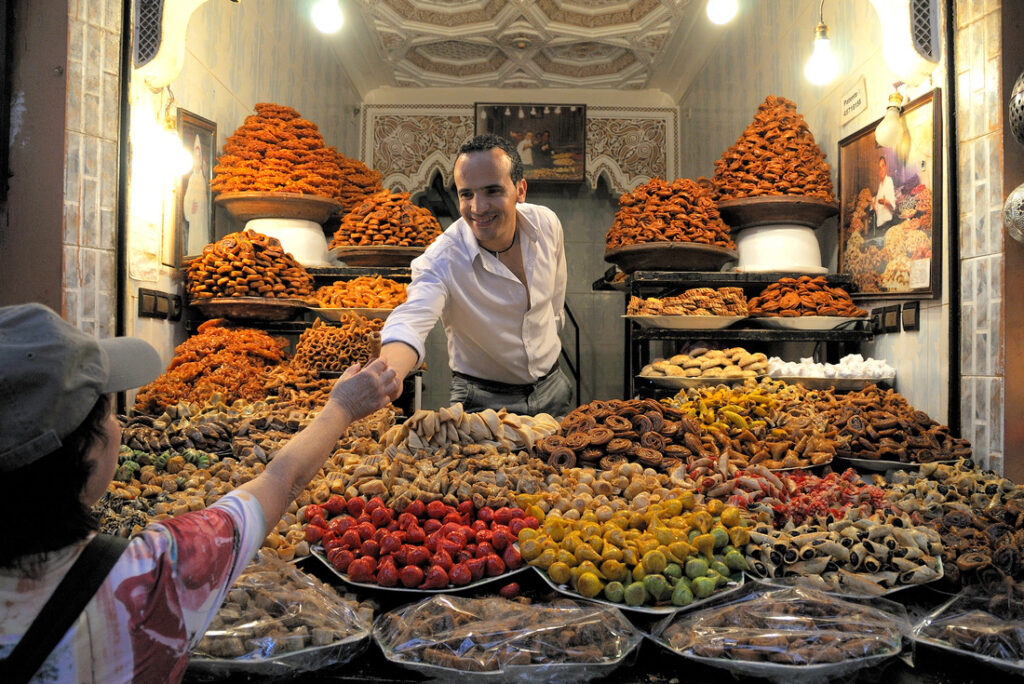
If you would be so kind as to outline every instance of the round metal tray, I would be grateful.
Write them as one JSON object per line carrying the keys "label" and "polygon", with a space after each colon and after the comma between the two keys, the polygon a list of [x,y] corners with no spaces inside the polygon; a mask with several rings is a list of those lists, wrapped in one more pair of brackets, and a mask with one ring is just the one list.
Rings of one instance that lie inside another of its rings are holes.
{"label": "round metal tray", "polygon": [[334,213],[340,210],[342,205],[334,199],[320,196],[281,192],[231,192],[218,194],[214,201],[223,207],[234,217],[243,221],[264,218],[281,218],[310,220],[321,224]]}
{"label": "round metal tray", "polygon": [[708,244],[688,242],[652,242],[627,245],[607,250],[605,254],[605,261],[615,264],[624,272],[630,273],[636,270],[692,271],[719,271],[725,264],[738,259],[738,251]]}
{"label": "round metal tray", "polygon": [[412,247],[379,245],[381,246],[343,246],[331,248],[330,253],[349,266],[393,266],[406,267],[410,265],[412,260],[421,255],[425,251],[425,247]]}
{"label": "round metal tray", "polygon": [[746,318],[745,316],[661,315],[623,315],[624,318],[634,321],[644,328],[676,330],[719,329],[725,328]]}
{"label": "round metal tray", "polygon": [[815,197],[778,195],[735,199],[719,201],[717,205],[723,221],[735,230],[756,226],[778,224],[801,225],[817,228],[826,219],[838,213],[839,207],[838,202],[829,202]]}
{"label": "round metal tray", "polygon": [[219,298],[198,299],[194,300],[189,304],[199,310],[203,315],[209,318],[224,318],[246,320],[271,321],[286,321],[291,320],[307,308],[307,302],[299,299],[243,297],[223,297]]}

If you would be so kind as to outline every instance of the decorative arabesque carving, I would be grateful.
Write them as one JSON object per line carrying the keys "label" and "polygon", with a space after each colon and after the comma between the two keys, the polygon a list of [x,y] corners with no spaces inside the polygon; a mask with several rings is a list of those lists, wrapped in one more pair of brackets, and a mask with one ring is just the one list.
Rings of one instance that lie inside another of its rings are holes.
{"label": "decorative arabesque carving", "polygon": [[[415,193],[427,188],[434,173],[440,173],[446,185],[452,184],[452,162],[460,146],[474,135],[473,106],[413,105],[366,105],[362,111],[362,140],[361,159],[384,176],[382,183],[387,189]],[[675,179],[678,114],[674,108],[588,107],[586,139],[586,182],[595,190],[602,174],[612,192],[625,193],[655,177]]]}

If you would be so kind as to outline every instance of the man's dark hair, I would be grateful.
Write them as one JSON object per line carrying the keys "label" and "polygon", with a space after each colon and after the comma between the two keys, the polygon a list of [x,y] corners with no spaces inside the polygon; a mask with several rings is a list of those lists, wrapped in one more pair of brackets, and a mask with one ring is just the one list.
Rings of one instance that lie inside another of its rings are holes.
{"label": "man's dark hair", "polygon": [[496,148],[500,149],[506,153],[511,161],[510,176],[514,184],[523,179],[523,165],[515,144],[506,138],[491,134],[475,136],[460,147],[458,151],[458,156],[469,153],[485,151]]}
{"label": "man's dark hair", "polygon": [[0,546],[0,567],[15,568],[31,577],[38,577],[47,554],[86,538],[89,533],[97,529],[99,523],[90,508],[82,502],[81,497],[94,466],[86,457],[93,445],[107,438],[105,424],[110,408],[110,396],[102,394],[82,424],[62,440],[62,446],[53,452],[0,478],[0,515],[6,522],[4,543]]}

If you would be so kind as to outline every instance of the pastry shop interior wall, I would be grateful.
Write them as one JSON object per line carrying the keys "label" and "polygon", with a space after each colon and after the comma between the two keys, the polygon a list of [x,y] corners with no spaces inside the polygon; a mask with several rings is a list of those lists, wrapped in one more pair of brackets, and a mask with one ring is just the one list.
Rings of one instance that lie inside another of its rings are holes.
{"label": "pastry shop interior wall", "polygon": [[[646,147],[642,160],[611,157],[605,168],[587,168],[588,178],[579,185],[532,186],[528,199],[555,208],[565,227],[569,277],[568,300],[580,324],[582,388],[580,402],[621,395],[623,364],[622,292],[594,292],[592,285],[606,270],[604,237],[613,220],[619,195],[661,171],[669,178],[711,176],[715,161],[734,143],[770,93],[794,100],[832,166],[835,185],[839,141],[881,117],[894,76],[882,57],[880,20],[867,0],[829,0],[823,5],[841,75],[825,87],[809,85],[803,74],[820,3],[811,1],[743,2],[736,20],[722,28],[700,23],[694,29],[706,37],[686,73],[657,79],[662,88],[565,90],[528,88],[480,89],[367,86],[368,75],[340,49],[311,26],[298,1],[246,0],[240,3],[206,2],[194,13],[187,27],[183,68],[167,89],[155,91],[131,77],[128,93],[132,147],[123,248],[118,252],[116,221],[118,127],[115,94],[119,66],[116,46],[123,24],[114,10],[99,14],[73,2],[68,13],[66,142],[62,294],[65,316],[98,332],[115,329],[117,260],[123,261],[124,328],[153,342],[167,359],[187,334],[183,325],[136,316],[138,288],[185,292],[168,241],[175,219],[173,188],[156,179],[161,152],[143,145],[146,126],[172,120],[179,107],[216,123],[216,150],[260,101],[292,106],[317,125],[327,144],[372,166],[390,164],[392,181],[417,197],[439,173],[450,184],[450,168],[419,153],[422,147],[449,149],[472,130],[473,102],[585,102],[593,126],[587,149],[613,147],[612,131],[664,131],[665,144]],[[1002,274],[1005,249],[999,213],[1007,188],[1002,187],[1003,110],[1000,79],[1002,64],[1001,20],[1014,9],[995,2],[955,2],[956,130],[946,121],[948,47],[943,39],[943,60],[929,77],[906,89],[911,100],[939,88],[945,138],[958,146],[958,187],[951,187],[946,158],[939,192],[947,209],[954,193],[959,201],[959,216],[944,211],[943,244],[959,243],[958,261],[951,264],[945,249],[940,292],[921,303],[921,330],[883,335],[863,347],[864,354],[886,359],[898,369],[898,389],[916,406],[941,420],[958,414],[962,433],[993,468],[1002,469],[1006,396]],[[424,405],[432,408],[447,399],[447,374],[444,336],[438,327],[429,340]],[[817,231],[824,265],[836,270],[839,247],[833,218]],[[861,83],[868,107],[856,117],[841,124],[840,98]],[[381,148],[377,137],[389,126],[423,128],[402,148]],[[242,227],[224,212],[216,210],[216,238]],[[958,399],[949,392],[951,372],[960,374]],[[790,356],[809,355],[811,349],[795,344]],[[963,283],[957,292],[948,287],[954,271]],[[948,355],[958,352],[959,371],[951,371]],[[347,3],[346,13],[358,22],[356,3]],[[963,319],[951,338],[955,307]],[[865,309],[888,302],[858,302]]]}

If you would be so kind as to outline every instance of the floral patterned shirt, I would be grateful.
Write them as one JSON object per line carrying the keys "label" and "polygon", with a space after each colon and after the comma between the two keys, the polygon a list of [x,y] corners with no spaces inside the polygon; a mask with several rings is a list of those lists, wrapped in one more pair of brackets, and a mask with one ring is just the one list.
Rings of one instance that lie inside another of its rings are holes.
{"label": "floral patterned shirt", "polygon": [[[265,533],[265,516],[257,500],[246,492],[233,491],[208,508],[149,525],[133,539],[90,603],[33,678],[32,682],[172,682],[182,680],[190,651],[202,637],[232,585],[259,548]],[[0,659],[10,653],[86,544],[86,540],[51,556],[40,579],[32,580],[11,569],[0,569]]]}

